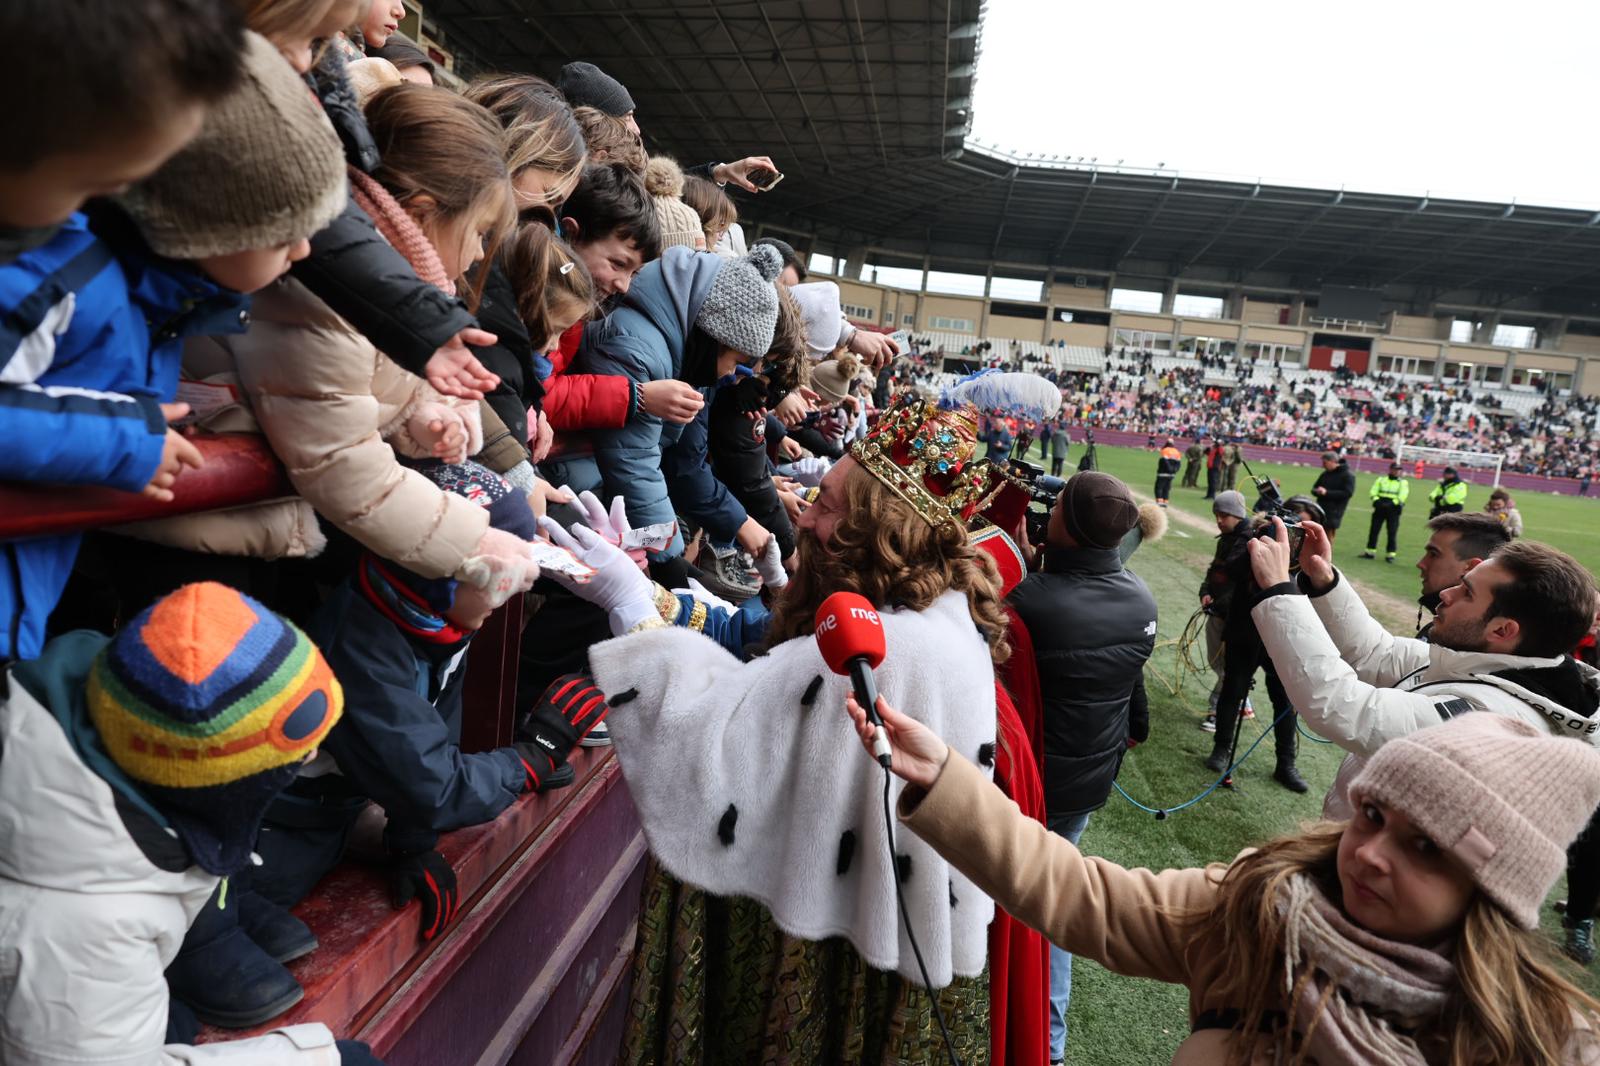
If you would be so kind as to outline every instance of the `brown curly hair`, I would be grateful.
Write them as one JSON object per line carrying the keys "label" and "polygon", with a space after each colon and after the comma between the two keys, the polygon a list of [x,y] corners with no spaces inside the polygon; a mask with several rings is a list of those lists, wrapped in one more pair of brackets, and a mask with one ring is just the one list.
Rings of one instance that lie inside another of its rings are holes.
{"label": "brown curly hair", "polygon": [[805,337],[803,316],[796,299],[784,285],[778,285],[779,313],[772,343],[761,362],[761,372],[770,383],[769,396],[774,400],[809,383],[811,362]]}
{"label": "brown curly hair", "polygon": [[815,612],[827,596],[840,591],[859,593],[880,609],[899,607],[922,611],[951,588],[965,593],[973,622],[989,646],[992,663],[1001,664],[1011,655],[997,569],[989,555],[972,545],[965,529],[949,524],[934,528],[869,471],[850,460],[843,487],[845,507],[825,549],[809,530],[798,530],[795,574],[777,602],[768,629],[767,646],[813,633]]}
{"label": "brown curly hair", "polygon": [[622,120],[587,105],[573,108],[573,114],[582,130],[587,149],[588,163],[611,162],[621,163],[634,173],[643,176],[648,162],[648,157],[638,136]]}

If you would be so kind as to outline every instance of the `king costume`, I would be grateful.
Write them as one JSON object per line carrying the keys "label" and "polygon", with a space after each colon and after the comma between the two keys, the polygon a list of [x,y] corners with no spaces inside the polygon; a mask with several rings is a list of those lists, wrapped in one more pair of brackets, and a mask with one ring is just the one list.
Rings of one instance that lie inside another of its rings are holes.
{"label": "king costume", "polygon": [[[829,671],[812,637],[787,640],[747,663],[705,633],[664,626],[594,645],[588,657],[596,682],[612,699],[611,734],[651,850],[634,963],[633,991],[624,1062],[923,1063],[943,1058],[943,1044],[897,906],[884,819],[882,771],[861,756],[843,705],[850,681]],[[972,619],[964,592],[947,590],[921,612],[879,604],[888,654],[875,673],[880,691],[984,767],[994,767],[997,735],[996,688],[989,647]],[[990,1062],[989,930],[994,904],[929,848],[907,834],[895,840],[907,911],[956,1051],[965,1064]],[[976,413],[915,400],[894,407],[851,455],[929,523],[966,525],[1001,485],[988,465],[975,459]],[[675,602],[662,618],[684,624]]]}

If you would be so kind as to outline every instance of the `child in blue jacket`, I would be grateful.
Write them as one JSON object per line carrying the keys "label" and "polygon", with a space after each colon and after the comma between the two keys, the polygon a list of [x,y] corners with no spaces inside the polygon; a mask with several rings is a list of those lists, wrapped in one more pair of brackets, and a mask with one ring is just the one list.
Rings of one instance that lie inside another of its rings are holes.
{"label": "child in blue jacket", "polygon": [[[347,193],[344,165],[337,136],[295,72],[264,38],[247,33],[238,85],[210,109],[198,136],[116,204],[99,201],[68,219],[51,240],[0,267],[0,430],[0,480],[106,486],[166,500],[181,468],[201,465],[200,452],[168,424],[188,412],[176,399],[183,340],[191,336],[246,330],[248,293],[273,281],[308,251],[307,238],[342,210]],[[68,535],[0,545],[0,660],[32,658],[42,647],[46,620],[64,588],[81,538]]]}

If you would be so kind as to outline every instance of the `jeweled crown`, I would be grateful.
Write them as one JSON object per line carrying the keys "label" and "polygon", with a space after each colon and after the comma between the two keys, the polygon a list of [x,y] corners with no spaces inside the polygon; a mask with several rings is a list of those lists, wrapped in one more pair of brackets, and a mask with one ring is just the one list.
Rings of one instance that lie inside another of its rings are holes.
{"label": "jeweled crown", "polygon": [[977,457],[977,409],[969,405],[948,410],[923,398],[909,397],[887,410],[868,434],[851,446],[851,455],[935,528],[948,523],[964,526],[1004,484],[991,463]]}

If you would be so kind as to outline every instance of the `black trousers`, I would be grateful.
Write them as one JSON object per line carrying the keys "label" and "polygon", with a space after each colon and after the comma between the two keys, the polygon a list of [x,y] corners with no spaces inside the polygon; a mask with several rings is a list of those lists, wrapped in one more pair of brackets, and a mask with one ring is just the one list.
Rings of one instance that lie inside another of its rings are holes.
{"label": "black trousers", "polygon": [[1230,625],[1224,636],[1224,668],[1222,686],[1217,702],[1215,745],[1224,749],[1231,745],[1243,704],[1258,669],[1265,668],[1267,692],[1273,709],[1275,745],[1279,764],[1293,763],[1296,753],[1296,715],[1285,690],[1252,624]]}
{"label": "black trousers", "polygon": [[1055,454],[1051,460],[1051,475],[1058,477],[1061,475],[1065,459],[1065,454]]}
{"label": "black trousers", "polygon": [[1568,896],[1567,915],[1570,920],[1576,921],[1595,916],[1596,907],[1600,905],[1600,811],[1596,811],[1585,830],[1568,849],[1567,860]]}
{"label": "black trousers", "polygon": [[1157,475],[1155,483],[1154,497],[1158,500],[1165,500],[1170,498],[1170,494],[1173,481],[1173,475],[1169,474]]}
{"label": "black trousers", "polygon": [[1397,550],[1397,536],[1402,508],[1394,507],[1374,511],[1371,518],[1366,546],[1368,551],[1375,550],[1381,527],[1387,526],[1386,553],[1392,556]]}
{"label": "black trousers", "polygon": [[1217,468],[1208,466],[1206,470],[1206,491],[1204,499],[1210,499],[1214,498],[1218,490],[1220,478],[1220,472]]}

